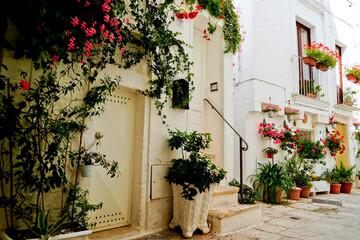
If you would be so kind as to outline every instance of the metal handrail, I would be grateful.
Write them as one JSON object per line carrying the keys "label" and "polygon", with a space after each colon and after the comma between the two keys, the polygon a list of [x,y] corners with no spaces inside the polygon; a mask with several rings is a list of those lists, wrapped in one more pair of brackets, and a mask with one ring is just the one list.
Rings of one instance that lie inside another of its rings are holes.
{"label": "metal handrail", "polygon": [[[234,128],[224,117],[215,107],[208,99],[204,99],[215,111],[223,120],[234,132],[239,138],[240,144],[240,184],[240,195],[241,203],[243,203],[243,151],[247,151],[248,149],[248,144]],[[246,145],[244,146],[243,147],[243,142]]]}

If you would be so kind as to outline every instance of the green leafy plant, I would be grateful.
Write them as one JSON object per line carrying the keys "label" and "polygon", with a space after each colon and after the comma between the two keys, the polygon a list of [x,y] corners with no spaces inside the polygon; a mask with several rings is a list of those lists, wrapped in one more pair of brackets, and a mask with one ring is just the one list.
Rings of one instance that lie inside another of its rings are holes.
{"label": "green leafy plant", "polygon": [[61,228],[67,216],[65,216],[61,217],[58,221],[49,228],[49,215],[50,211],[49,210],[45,216],[42,208],[39,209],[38,220],[38,224],[37,229],[34,228],[30,226],[30,225],[26,219],[23,219],[23,220],[27,227],[36,237],[40,237],[44,240],[48,240],[51,236],[53,236],[57,234],[61,231]]}
{"label": "green leafy plant", "polygon": [[[257,200],[261,197],[260,196],[258,192],[247,185],[245,184],[242,185],[243,197],[243,202],[241,203],[248,204],[255,204],[255,200]],[[234,186],[239,188],[239,194],[241,190],[240,186],[240,183],[234,178],[229,184],[230,186]]]}
{"label": "green leafy plant", "polygon": [[[312,94],[313,97],[315,97],[320,93],[322,89],[321,85],[316,85],[315,87],[315,81],[313,78],[310,82],[310,84],[306,84],[305,87],[305,92],[308,93]],[[326,94],[321,94],[320,97],[324,97],[325,95]]]}
{"label": "green leafy plant", "polygon": [[285,158],[284,162],[279,163],[283,166],[284,170],[287,174],[293,185],[293,186],[300,187],[311,187],[311,182],[310,184],[311,179],[310,175],[311,175],[313,168],[313,166],[310,161],[306,159],[298,158],[297,155],[294,155],[289,158]]}
{"label": "green leafy plant", "polygon": [[348,102],[356,102],[357,100],[356,95],[357,95],[359,91],[352,90],[349,86],[344,93],[343,96],[343,101]]}
{"label": "green leafy plant", "polygon": [[270,147],[266,147],[268,148],[263,149],[264,152],[269,153],[277,154],[278,152],[278,150],[274,148]]}
{"label": "green leafy plant", "polygon": [[299,157],[303,159],[309,159],[313,162],[311,163],[316,163],[318,162],[324,164],[326,163],[322,160],[326,157],[326,150],[325,152],[324,147],[321,143],[321,141],[316,141],[314,142],[309,139],[298,139],[298,143],[299,141],[297,152]]}
{"label": "green leafy plant", "polygon": [[336,168],[331,169],[333,170],[327,169],[326,169],[322,175],[323,178],[328,182],[332,184],[338,184],[344,181],[345,180],[341,178]]}
{"label": "green leafy plant", "polygon": [[254,189],[259,192],[263,201],[269,203],[274,204],[276,200],[275,195],[277,190],[284,190],[288,195],[293,185],[291,181],[287,174],[284,170],[279,164],[263,163],[258,163],[259,167],[258,168],[259,173],[254,175],[249,176],[253,185]]}
{"label": "green leafy plant", "polygon": [[340,183],[347,182],[353,182],[354,180],[352,174],[353,176],[353,170],[354,170],[356,166],[355,165],[348,168],[347,169],[343,163],[344,162],[340,162],[340,167],[338,167],[336,166],[335,170],[338,174],[341,180]]}
{"label": "green leafy plant", "polygon": [[[206,189],[210,189],[210,185],[220,183],[225,177],[226,171],[212,163],[209,156],[201,151],[209,148],[209,144],[211,141],[210,133],[199,133],[195,130],[189,134],[178,130],[176,131],[170,131],[171,138],[168,141],[171,150],[177,149],[181,149],[182,158],[171,160],[172,165],[169,169],[169,173],[165,178],[171,183],[183,186],[182,197],[188,200],[193,200],[197,193],[197,191],[194,187],[198,189],[200,193],[204,192]],[[184,151],[189,152],[189,158],[185,159]]]}
{"label": "green leafy plant", "polygon": [[327,67],[330,69],[333,69],[340,58],[336,51],[333,51],[326,46],[325,46],[321,43],[311,42],[313,43],[304,45],[304,49],[305,53],[308,57],[314,58],[316,60],[320,63],[322,63]]}

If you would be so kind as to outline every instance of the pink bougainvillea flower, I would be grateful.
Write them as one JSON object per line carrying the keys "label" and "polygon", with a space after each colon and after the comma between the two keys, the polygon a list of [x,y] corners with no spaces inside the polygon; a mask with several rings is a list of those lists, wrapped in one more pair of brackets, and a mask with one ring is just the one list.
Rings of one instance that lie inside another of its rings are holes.
{"label": "pink bougainvillea flower", "polygon": [[110,18],[109,15],[105,15],[104,18],[104,22],[109,22]]}
{"label": "pink bougainvillea flower", "polygon": [[24,90],[28,90],[29,89],[29,85],[28,84],[25,80],[21,80],[20,84],[22,89]]}
{"label": "pink bougainvillea flower", "polygon": [[76,16],[75,18],[72,18],[71,23],[74,27],[79,24],[79,20]]}
{"label": "pink bougainvillea flower", "polygon": [[105,12],[109,12],[111,9],[109,5],[105,3],[102,5],[102,10]]}

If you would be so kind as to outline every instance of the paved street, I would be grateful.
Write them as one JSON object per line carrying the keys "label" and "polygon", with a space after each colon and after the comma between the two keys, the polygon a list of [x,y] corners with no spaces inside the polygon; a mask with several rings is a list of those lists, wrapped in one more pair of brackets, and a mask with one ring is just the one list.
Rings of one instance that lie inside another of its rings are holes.
{"label": "paved street", "polygon": [[[274,240],[278,239],[285,240],[291,239],[332,240],[348,240],[360,239],[360,189],[353,189],[351,194],[319,194],[309,199],[302,199],[299,201],[285,202],[281,205],[268,205],[260,203],[262,207],[263,223],[235,233],[220,237],[214,237],[210,234],[202,235],[196,232],[192,239],[203,239],[250,240],[259,239]],[[168,239],[183,239],[180,230],[176,231],[167,230],[162,232],[139,238],[137,240]],[[312,203],[312,198],[321,199],[321,200],[332,201],[333,204]],[[342,206],[332,205],[338,203],[338,201],[342,202]]]}

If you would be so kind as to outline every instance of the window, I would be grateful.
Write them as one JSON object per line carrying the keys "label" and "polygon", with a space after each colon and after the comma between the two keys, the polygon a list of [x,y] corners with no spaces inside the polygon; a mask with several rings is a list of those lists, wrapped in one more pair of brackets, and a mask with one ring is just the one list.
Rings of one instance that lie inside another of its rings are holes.
{"label": "window", "polygon": [[302,57],[305,56],[304,49],[303,45],[308,44],[312,43],[311,42],[310,35],[310,29],[303,25],[297,22],[296,21],[297,31],[298,46],[299,66],[299,93],[305,95],[310,85],[312,77],[312,69],[308,65],[304,65],[302,61]]}
{"label": "window", "polygon": [[337,53],[340,57],[340,59],[337,64],[336,67],[336,82],[337,88],[336,86],[337,92],[337,104],[339,104],[343,103],[343,88],[342,71],[342,59],[341,61],[342,54],[342,50],[340,46],[336,45],[335,44],[335,49]]}

